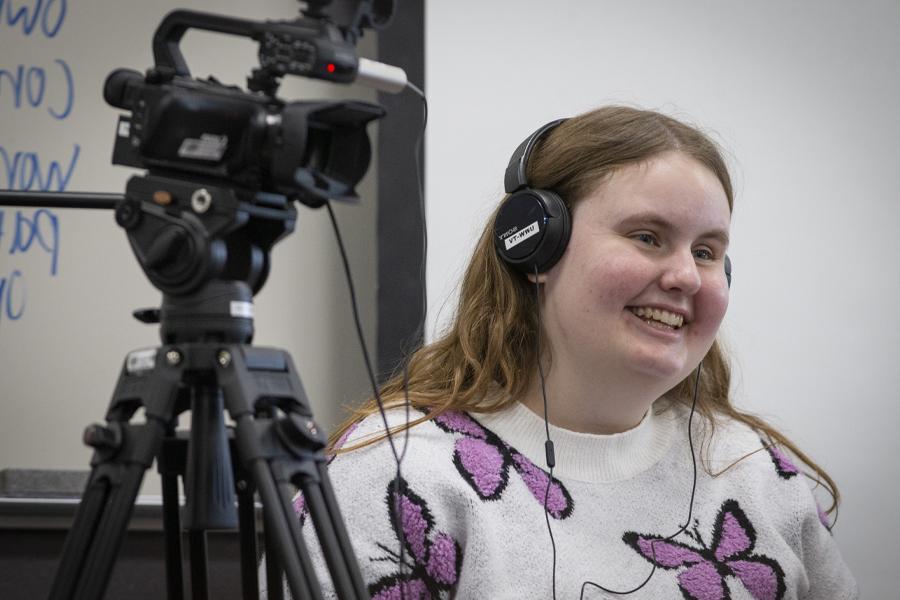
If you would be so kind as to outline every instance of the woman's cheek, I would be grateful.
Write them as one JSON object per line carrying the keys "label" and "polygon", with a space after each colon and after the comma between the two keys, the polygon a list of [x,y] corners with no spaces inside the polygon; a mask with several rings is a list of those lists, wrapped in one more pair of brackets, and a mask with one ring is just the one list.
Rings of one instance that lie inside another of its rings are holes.
{"label": "woman's cheek", "polygon": [[713,332],[717,331],[726,313],[729,302],[729,290],[727,284],[724,280],[720,282],[717,280],[708,284],[703,286],[697,298],[695,307],[699,314],[694,317],[701,315],[706,326],[713,330]]}

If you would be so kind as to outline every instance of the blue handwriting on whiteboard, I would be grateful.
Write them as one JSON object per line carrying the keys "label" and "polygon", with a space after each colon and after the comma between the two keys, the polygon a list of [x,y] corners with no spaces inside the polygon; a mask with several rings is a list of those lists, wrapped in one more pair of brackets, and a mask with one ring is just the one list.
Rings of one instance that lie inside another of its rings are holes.
{"label": "blue handwriting on whiteboard", "polygon": [[[7,213],[0,209],[0,246],[4,247],[8,246],[8,254],[13,255],[27,253],[37,248],[50,256],[50,266],[49,270],[51,277],[56,276],[59,250],[59,219],[53,212],[47,209],[40,209],[32,211],[15,210],[14,219],[10,218],[9,223],[11,231],[7,232],[4,226]],[[0,276],[0,322],[4,317],[10,321],[19,320],[24,313],[26,305],[26,294],[25,277],[21,270],[13,269],[8,276]],[[9,244],[5,243],[7,234],[11,234]],[[8,213],[11,218],[14,213]]]}
{"label": "blue handwriting on whiteboard", "polygon": [[[50,275],[55,276],[57,272],[59,232],[59,224],[58,217],[51,211],[47,209],[38,209],[30,216],[22,211],[16,211],[13,238],[9,248],[9,255],[28,252],[36,242],[40,248],[49,254],[51,258],[50,267]],[[3,232],[0,228],[0,240],[2,240]],[[2,220],[0,220],[0,227],[2,227]]]}
{"label": "blue handwriting on whiteboard", "polygon": [[[66,0],[32,0],[28,1],[0,0],[0,26],[15,27],[21,22],[22,31],[28,37],[39,25],[39,31],[48,38],[52,38],[56,36],[65,21],[67,6]],[[18,6],[14,7],[15,2]]]}
{"label": "blue handwriting on whiteboard", "polygon": [[[74,81],[71,69],[63,59],[55,59],[54,63],[59,68],[48,70],[38,66],[18,65],[13,69],[0,68],[0,98],[6,95],[11,96],[13,105],[15,109],[21,108],[24,100],[27,105],[33,108],[45,107],[50,115],[59,120],[65,119],[71,113],[75,98]],[[55,96],[62,100],[51,105],[51,100],[46,98],[46,94],[48,87],[48,75],[51,93],[56,92]]]}
{"label": "blue handwriting on whiteboard", "polygon": [[79,144],[73,144],[72,153],[66,168],[55,160],[51,160],[45,170],[40,155],[35,152],[27,152],[17,151],[11,155],[6,149],[0,146],[0,186],[4,189],[28,191],[36,190],[43,191],[65,191],[76,165],[80,152]]}
{"label": "blue handwriting on whiteboard", "polygon": [[[25,290],[21,272],[17,270],[13,270],[9,277],[0,277],[0,313],[6,316],[9,320],[14,321],[19,319],[23,314],[25,307]],[[17,302],[16,298],[17,294],[19,297]],[[21,290],[16,289],[21,286]]]}

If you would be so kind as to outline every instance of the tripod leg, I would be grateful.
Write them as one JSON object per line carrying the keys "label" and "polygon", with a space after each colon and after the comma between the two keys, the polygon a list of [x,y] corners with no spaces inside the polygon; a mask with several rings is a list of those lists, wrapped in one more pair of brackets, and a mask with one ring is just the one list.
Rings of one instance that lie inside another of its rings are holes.
{"label": "tripod leg", "polygon": [[[112,567],[125,533],[145,470],[151,465],[165,431],[158,421],[151,419],[144,425],[134,425],[113,423],[107,428],[102,427],[88,430],[86,440],[97,445],[92,471],[83,501],[77,513],[75,522],[67,537],[57,574],[49,597],[54,600],[68,598],[101,598],[106,587]],[[116,441],[102,444],[91,436],[99,431],[105,439],[118,437]]]}
{"label": "tripod leg", "polygon": [[102,597],[105,589],[134,507],[134,503],[147,466],[134,464],[127,467],[119,485],[113,485],[109,500],[104,510],[103,518],[92,540],[92,550],[85,561],[74,598],[87,600]]}
{"label": "tripod leg", "polygon": [[365,587],[356,556],[353,551],[344,522],[340,515],[337,500],[327,472],[327,465],[319,462],[318,467],[320,485],[325,506],[331,508],[330,513],[332,526],[339,546],[357,595],[361,598],[368,598],[368,592]]}
{"label": "tripod leg", "polygon": [[266,554],[265,559],[268,600],[284,600],[284,596],[283,569],[279,561],[278,553],[274,551],[276,545],[274,539],[274,534],[276,527],[273,520],[270,515],[271,511],[264,508],[264,534]]}
{"label": "tripod leg", "polygon": [[[106,418],[107,426],[92,425],[85,430],[84,442],[95,448],[89,482],[71,530],[68,535],[50,595],[51,600],[74,599],[96,600],[103,597],[115,559],[125,535],[144,473],[158,453],[172,417],[181,371],[177,361],[169,361],[165,367],[160,367],[162,354],[157,352],[159,360],[151,358],[149,367],[143,367],[144,362],[132,360],[133,355],[129,355],[118,380]],[[128,422],[140,406],[145,407],[146,423],[133,425]]]}
{"label": "tripod leg", "polygon": [[102,509],[106,502],[109,491],[109,482],[106,478],[91,481],[87,487],[77,510],[73,526],[66,538],[63,548],[62,556],[50,594],[49,599],[65,598],[75,587],[95,529],[102,515]]}
{"label": "tripod leg", "polygon": [[192,600],[208,600],[209,596],[208,581],[208,548],[206,530],[189,530],[188,535],[189,550],[191,569],[191,578]]}
{"label": "tripod leg", "polygon": [[237,423],[235,439],[240,459],[253,474],[265,510],[268,557],[273,555],[283,564],[292,595],[296,598],[322,598],[319,586],[291,500],[293,493],[290,483],[298,484],[312,499],[311,514],[338,597],[345,600],[368,597],[358,568],[347,567],[346,561],[356,562],[346,534],[336,534],[333,521],[340,518],[332,493],[326,501],[318,485],[321,478],[317,465],[325,462],[325,436],[313,421],[303,387],[287,353],[280,350],[231,345],[219,350],[217,375],[230,414]]}
{"label": "tripod leg", "polygon": [[246,479],[246,474],[238,474],[238,503],[240,542],[242,594],[244,600],[254,600],[258,598],[257,540],[256,519],[256,514],[254,502],[254,491]]}
{"label": "tripod leg", "polygon": [[[273,550],[283,566],[292,595],[296,599],[305,599],[322,600],[321,590],[306,547],[303,541],[299,525],[289,501],[280,496],[268,464],[263,460],[256,460],[252,467],[255,481],[261,497],[264,508],[268,515],[266,522],[267,539],[271,539],[276,547],[266,549],[270,554]],[[242,427],[239,421],[238,428]]]}
{"label": "tripod leg", "polygon": [[178,477],[178,469],[176,465],[183,463],[183,457],[178,456],[180,448],[178,441],[173,439],[165,442],[158,462],[162,485],[165,546],[167,593],[167,600],[183,600],[184,596],[182,558],[181,531],[179,512]]}
{"label": "tripod leg", "polygon": [[325,560],[331,574],[335,589],[340,598],[356,598],[357,592],[353,586],[344,553],[338,544],[338,539],[333,528],[334,516],[327,505],[323,497],[321,488],[316,484],[304,485],[302,491],[317,533]]}

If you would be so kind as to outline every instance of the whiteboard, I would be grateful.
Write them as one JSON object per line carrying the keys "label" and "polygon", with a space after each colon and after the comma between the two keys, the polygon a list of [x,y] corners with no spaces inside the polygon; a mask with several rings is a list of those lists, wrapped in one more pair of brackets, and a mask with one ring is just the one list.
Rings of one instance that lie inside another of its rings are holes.
{"label": "whiteboard", "polygon": [[[157,327],[138,323],[130,314],[135,309],[159,306],[160,293],[147,282],[110,210],[22,210],[0,208],[0,467],[88,469],[90,453],[81,443],[81,431],[89,423],[102,421],[126,352],[159,344]],[[294,0],[264,0],[251,3],[236,0],[159,2],[81,0],[10,0],[0,3],[0,189],[37,189],[121,193],[132,170],[110,164],[118,110],[104,104],[101,87],[109,71],[123,67],[143,71],[152,65],[151,37],[162,17],[173,8],[187,8],[259,20],[293,18],[300,7]],[[320,424],[329,428],[342,416],[342,406],[360,401],[368,385],[350,311],[347,288],[327,213],[301,207],[295,232],[274,248],[269,282],[256,298],[256,345],[281,347],[292,353]],[[370,348],[375,331],[375,159],[358,191],[364,200],[356,206],[335,206],[349,255]],[[256,61],[256,44],[248,39],[189,30],[181,47],[193,74],[243,86]],[[287,100],[350,98],[375,101],[375,93],[368,89],[294,78],[285,80],[278,95]],[[374,58],[374,35],[369,31],[360,44],[360,54]],[[157,477],[151,472],[144,490],[158,490]],[[377,142],[375,126],[370,126],[373,148]]]}

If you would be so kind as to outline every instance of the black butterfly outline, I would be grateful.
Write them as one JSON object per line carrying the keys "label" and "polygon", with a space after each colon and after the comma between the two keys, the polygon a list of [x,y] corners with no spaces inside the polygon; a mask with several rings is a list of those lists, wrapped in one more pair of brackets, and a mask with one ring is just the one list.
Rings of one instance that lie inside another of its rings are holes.
{"label": "black butterfly outline", "polygon": [[376,544],[386,555],[369,560],[376,561],[388,561],[398,565],[398,572],[381,578],[368,587],[372,600],[387,600],[401,597],[410,600],[439,597],[445,592],[450,592],[458,580],[463,558],[462,550],[458,542],[450,535],[442,531],[434,531],[435,522],[425,500],[410,489],[407,482],[401,477],[390,482],[387,487],[386,501],[391,524],[399,540],[398,527],[402,529],[405,554],[401,570],[399,553],[380,542]]}
{"label": "black butterfly outline", "polygon": [[[783,570],[777,561],[767,556],[753,553],[756,541],[756,531],[736,500],[728,499],[722,505],[714,524],[712,544],[707,546],[699,532],[699,520],[695,520],[693,532],[684,532],[698,544],[699,548],[684,543],[668,540],[658,535],[646,535],[631,531],[624,533],[622,540],[647,560],[658,567],[669,570],[688,567],[678,575],[679,589],[687,600],[728,600],[732,597],[725,577],[730,576],[737,578],[756,600],[782,600],[786,590]],[[719,585],[715,590],[708,586],[713,582]]]}
{"label": "black butterfly outline", "polygon": [[[480,424],[467,413],[459,411],[445,411],[432,419],[436,426],[448,433],[459,433],[464,435],[455,441],[453,462],[459,473],[482,500],[498,500],[508,484],[510,465],[519,473],[533,497],[542,505],[553,519],[562,520],[568,518],[574,510],[574,501],[565,486],[556,478],[551,481],[549,497],[547,494],[547,484],[550,480],[549,474],[510,446],[494,433]],[[476,472],[471,463],[471,455],[477,455],[483,464],[499,460],[499,465],[489,467],[491,479],[487,481]],[[545,497],[554,507],[545,506]]]}

